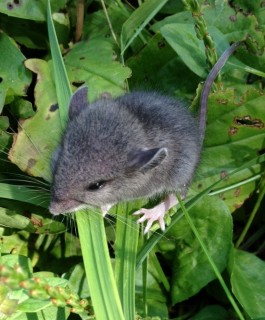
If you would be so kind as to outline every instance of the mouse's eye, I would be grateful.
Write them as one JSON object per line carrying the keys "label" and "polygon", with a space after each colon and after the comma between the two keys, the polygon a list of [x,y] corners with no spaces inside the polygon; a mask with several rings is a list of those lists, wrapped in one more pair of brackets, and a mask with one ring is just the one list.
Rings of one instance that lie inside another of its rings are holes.
{"label": "mouse's eye", "polygon": [[107,181],[102,181],[104,180],[93,183],[89,184],[86,188],[87,191],[96,191],[103,188],[106,182]]}

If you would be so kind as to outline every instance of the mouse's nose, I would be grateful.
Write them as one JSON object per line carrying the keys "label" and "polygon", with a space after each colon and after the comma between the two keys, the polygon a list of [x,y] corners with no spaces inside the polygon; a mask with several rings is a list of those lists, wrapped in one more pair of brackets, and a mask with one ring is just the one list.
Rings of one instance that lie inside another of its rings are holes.
{"label": "mouse's nose", "polygon": [[52,198],[51,203],[50,201],[49,211],[54,215],[64,214],[68,212],[73,212],[78,207],[80,207],[81,203],[77,201],[73,200],[63,199],[64,200],[60,199]]}

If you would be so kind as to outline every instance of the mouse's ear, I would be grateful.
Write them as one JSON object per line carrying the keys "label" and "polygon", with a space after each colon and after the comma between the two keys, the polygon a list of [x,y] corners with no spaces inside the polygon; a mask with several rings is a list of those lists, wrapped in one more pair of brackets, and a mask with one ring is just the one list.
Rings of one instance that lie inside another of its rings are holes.
{"label": "mouse's ear", "polygon": [[168,154],[167,148],[153,148],[155,149],[150,149],[144,150],[140,149],[129,152],[128,157],[128,164],[129,170],[138,170],[142,172],[144,172],[156,167],[157,166],[161,163]]}
{"label": "mouse's ear", "polygon": [[88,88],[87,86],[83,86],[83,87],[78,88],[72,96],[70,100],[69,109],[69,116],[70,120],[74,119],[83,109],[87,107],[88,103]]}

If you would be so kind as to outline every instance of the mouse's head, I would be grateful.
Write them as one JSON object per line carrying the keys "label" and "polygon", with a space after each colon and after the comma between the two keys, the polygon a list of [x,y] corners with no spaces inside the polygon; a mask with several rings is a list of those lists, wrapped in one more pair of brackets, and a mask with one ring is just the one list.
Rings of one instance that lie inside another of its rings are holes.
{"label": "mouse's head", "polygon": [[117,101],[104,99],[89,105],[87,101],[87,87],[82,87],[76,91],[71,100],[69,110],[69,122],[60,146],[54,154],[52,162],[53,179],[50,210],[54,215],[73,211],[78,208],[85,205],[99,206],[100,207],[126,200],[147,196],[154,193],[148,185],[154,168],[160,164],[167,156],[167,148],[149,148],[145,136],[144,131],[134,117],[124,108],[117,108]]}

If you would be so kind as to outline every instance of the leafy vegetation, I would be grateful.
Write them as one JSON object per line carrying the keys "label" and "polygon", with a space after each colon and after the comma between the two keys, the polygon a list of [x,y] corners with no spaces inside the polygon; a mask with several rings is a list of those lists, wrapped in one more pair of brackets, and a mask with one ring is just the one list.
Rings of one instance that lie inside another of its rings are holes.
{"label": "leafy vegetation", "polygon": [[[163,0],[128,1],[92,0],[82,1],[50,0],[52,20],[47,0],[2,0],[0,4],[0,216],[1,247],[0,268],[0,319],[146,319],[265,319],[264,229],[264,143],[265,139],[264,86],[265,65],[264,40],[265,11],[263,1],[242,0],[220,1],[187,0],[183,1]],[[50,170],[51,155],[58,144],[67,119],[67,106],[71,93],[82,84],[88,85],[90,102],[103,95],[117,96],[134,89],[158,90],[183,100],[195,115],[198,110],[201,84],[220,55],[231,42],[244,41],[226,64],[217,80],[209,97],[206,134],[202,158],[185,203],[168,214],[166,232],[162,233],[155,225],[149,236],[143,236],[142,230],[131,213],[144,205],[153,206],[147,200],[118,204],[104,220],[97,210],[81,211],[76,214],[77,225],[72,217],[54,219],[49,212],[49,188],[52,178]]]}

